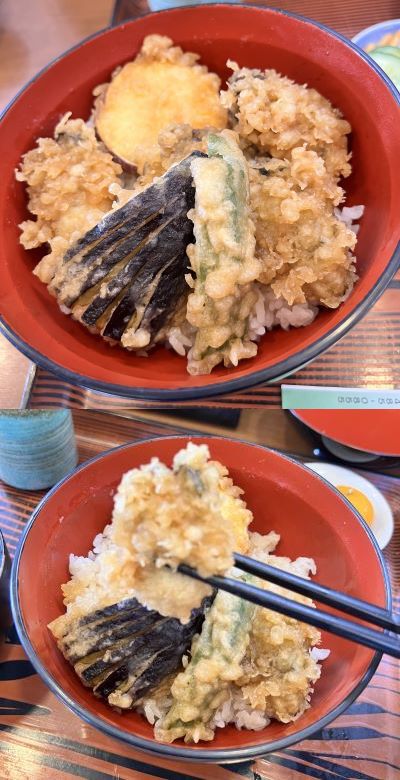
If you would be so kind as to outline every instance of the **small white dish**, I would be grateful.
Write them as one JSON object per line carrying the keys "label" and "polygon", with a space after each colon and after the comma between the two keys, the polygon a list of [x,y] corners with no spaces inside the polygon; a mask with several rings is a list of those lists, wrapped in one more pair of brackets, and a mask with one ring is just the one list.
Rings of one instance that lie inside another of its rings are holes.
{"label": "small white dish", "polygon": [[386,499],[380,491],[367,479],[349,469],[328,463],[314,462],[309,462],[304,464],[325,479],[336,488],[339,485],[344,485],[355,488],[360,491],[368,498],[372,505],[374,510],[374,518],[369,526],[375,537],[380,548],[384,549],[389,543],[394,531],[394,522],[392,510]]}
{"label": "small white dish", "polygon": [[396,33],[400,28],[400,19],[399,18],[378,23],[362,30],[352,38],[353,43],[357,44],[362,49],[366,50],[366,47],[372,44],[377,45],[385,35]]}

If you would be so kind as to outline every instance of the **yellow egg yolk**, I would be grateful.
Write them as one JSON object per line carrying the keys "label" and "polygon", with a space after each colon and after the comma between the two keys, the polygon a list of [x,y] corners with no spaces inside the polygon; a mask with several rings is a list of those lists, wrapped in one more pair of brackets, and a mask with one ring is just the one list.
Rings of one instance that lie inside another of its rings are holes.
{"label": "yellow egg yolk", "polygon": [[367,496],[359,490],[353,487],[344,485],[337,485],[337,490],[343,494],[361,515],[368,525],[371,525],[374,518],[374,508]]}

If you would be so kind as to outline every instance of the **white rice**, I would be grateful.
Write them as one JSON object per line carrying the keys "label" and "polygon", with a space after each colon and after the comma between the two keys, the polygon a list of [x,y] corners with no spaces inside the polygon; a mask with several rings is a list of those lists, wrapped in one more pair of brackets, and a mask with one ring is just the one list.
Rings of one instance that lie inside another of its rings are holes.
{"label": "white rice", "polygon": [[[262,711],[252,708],[251,705],[244,700],[241,690],[232,684],[227,694],[227,700],[221,705],[215,714],[210,724],[211,728],[224,728],[227,724],[232,723],[240,730],[244,729],[258,731],[268,726],[271,721]],[[150,696],[145,699],[140,707],[136,707],[137,711],[144,715],[149,723],[153,725],[167,713],[173,702],[172,696]]]}
{"label": "white rice", "polygon": [[330,654],[331,651],[329,649],[325,649],[316,647],[312,647],[310,651],[310,656],[317,662],[326,660]]}
{"label": "white rice", "polygon": [[357,235],[361,225],[355,224],[363,215],[365,207],[362,205],[358,205],[360,206],[346,207],[341,208],[343,209],[335,208],[334,211],[335,216]]}
{"label": "white rice", "polygon": [[253,312],[250,316],[249,325],[249,338],[254,341],[258,341],[261,336],[265,334],[266,331],[278,326],[287,331],[291,327],[303,327],[308,325],[314,320],[318,313],[318,307],[309,305],[308,303],[290,305],[281,297],[277,298],[271,288],[261,285],[257,285],[257,298]]}
{"label": "white rice", "polygon": [[184,357],[194,343],[194,339],[196,330],[187,321],[181,326],[175,326],[170,328],[167,334],[167,341],[174,351],[183,357]]}
{"label": "white rice", "polygon": [[167,713],[173,702],[172,696],[164,696],[163,699],[150,696],[143,700],[142,706],[134,708],[139,712],[144,715],[149,723],[153,725]]}
{"label": "white rice", "polygon": [[227,699],[216,712],[212,721],[212,726],[222,728],[229,723],[233,723],[238,730],[244,729],[257,731],[265,728],[272,721],[261,710],[253,709],[250,704],[244,700],[241,690],[232,686]]}

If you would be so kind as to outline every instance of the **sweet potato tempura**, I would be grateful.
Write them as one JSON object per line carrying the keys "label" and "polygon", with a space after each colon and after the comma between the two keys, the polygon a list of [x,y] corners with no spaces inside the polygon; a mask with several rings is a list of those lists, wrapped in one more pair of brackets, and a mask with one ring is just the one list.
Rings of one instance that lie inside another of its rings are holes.
{"label": "sweet potato tempura", "polygon": [[226,127],[227,113],[221,104],[219,98],[220,79],[216,74],[208,72],[207,68],[198,64],[199,55],[189,52],[184,52],[167,37],[158,35],[150,35],[145,38],[141,49],[134,61],[128,63],[114,73],[111,83],[97,90],[99,95],[95,115],[96,130],[105,144],[116,156],[136,166],[141,174],[144,165],[152,156],[152,148],[157,142],[159,132],[171,124],[189,124],[194,128],[213,126],[220,129]]}

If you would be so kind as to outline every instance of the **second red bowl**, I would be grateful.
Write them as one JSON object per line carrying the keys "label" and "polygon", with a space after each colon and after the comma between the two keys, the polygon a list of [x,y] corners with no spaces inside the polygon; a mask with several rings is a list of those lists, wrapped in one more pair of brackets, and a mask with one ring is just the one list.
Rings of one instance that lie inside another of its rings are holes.
{"label": "second red bowl", "polygon": [[[338,716],[361,692],[377,667],[381,654],[329,634],[323,634],[323,646],[332,650],[315,688],[311,706],[297,721],[285,724],[274,721],[262,731],[239,731],[232,726],[217,730],[214,741],[187,746],[181,740],[172,745],[156,742],[151,725],[135,711],[118,714],[84,687],[57,647],[46,625],[64,611],[60,586],[68,580],[68,554],[87,555],[94,537],[109,521],[112,508],[112,492],[124,472],[147,462],[155,455],[169,465],[175,453],[189,442],[189,437],[170,437],[146,441],[111,450],[86,463],[52,490],[38,507],[25,532],[13,565],[11,594],[14,619],[24,648],[36,669],[50,688],[66,705],[87,722],[109,735],[153,754],[192,761],[221,762],[241,761],[280,749],[306,738]],[[317,565],[317,581],[381,606],[390,606],[389,584],[380,552],[368,529],[344,498],[312,471],[273,451],[235,440],[199,436],[194,438],[195,442],[208,444],[212,457],[226,465],[235,483],[243,488],[245,500],[255,516],[252,529],[264,534],[274,530],[281,534],[278,555],[314,557]]]}

